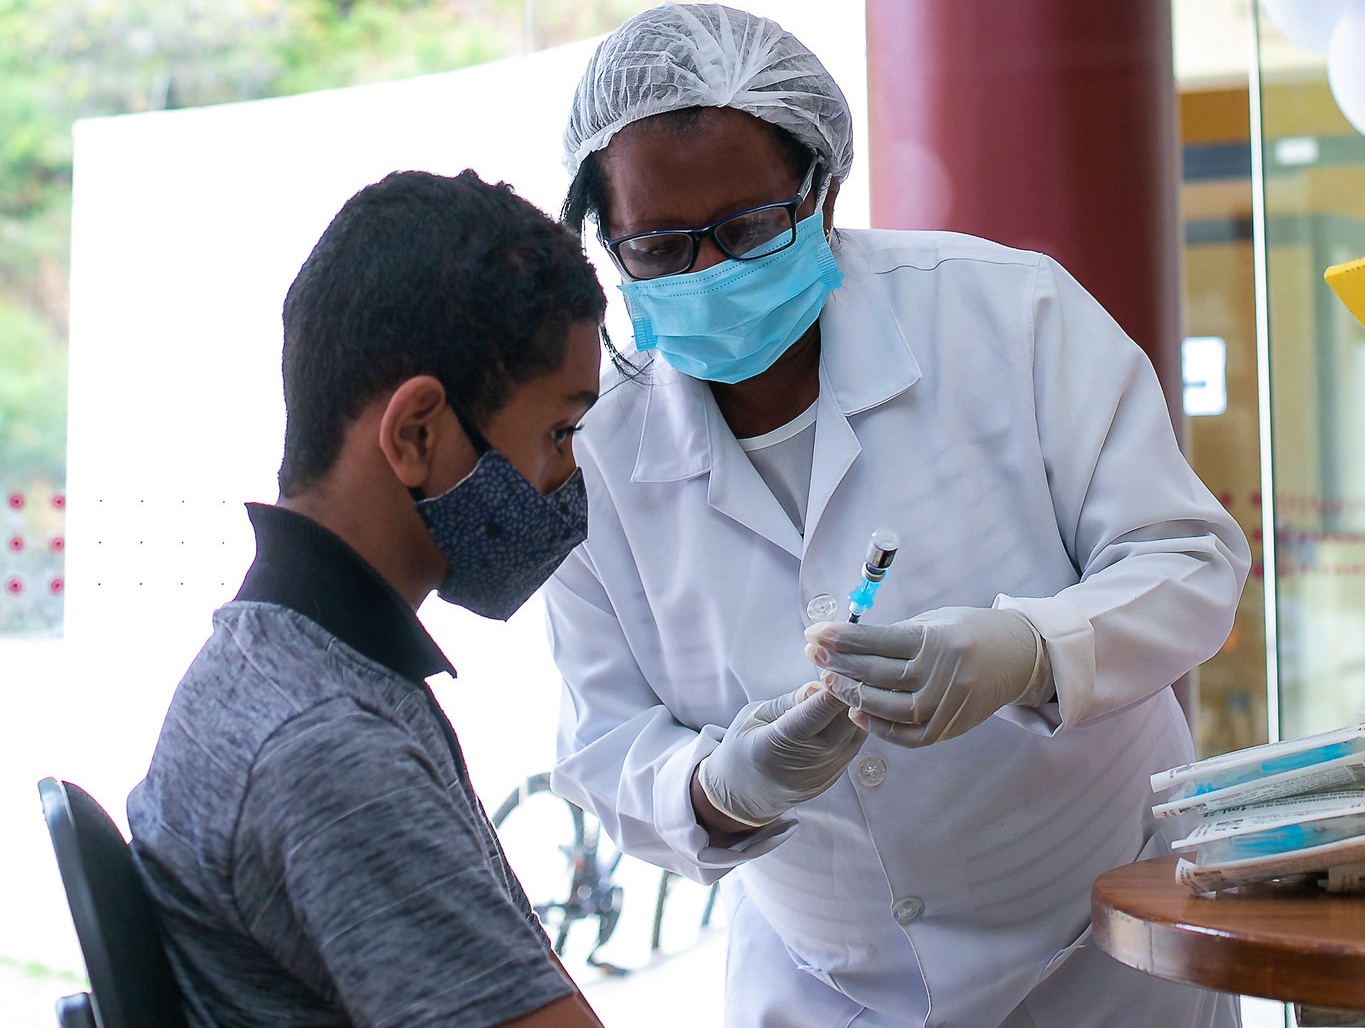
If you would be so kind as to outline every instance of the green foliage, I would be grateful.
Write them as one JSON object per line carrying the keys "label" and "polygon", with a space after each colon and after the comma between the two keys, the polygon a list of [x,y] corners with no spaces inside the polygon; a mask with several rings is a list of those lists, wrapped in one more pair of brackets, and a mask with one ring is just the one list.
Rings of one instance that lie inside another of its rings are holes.
{"label": "green foliage", "polygon": [[0,956],[0,970],[11,971],[26,978],[43,980],[84,989],[89,989],[88,980],[85,975],[72,972],[68,970],[54,969],[35,961],[20,961],[12,958]]}
{"label": "green foliage", "polygon": [[[0,450],[0,582],[0,634],[33,633],[48,635],[61,632],[64,522],[62,506],[57,500],[65,474],[66,400],[65,352],[44,320],[23,307],[0,299]],[[10,504],[11,496],[22,498],[18,504]]]}
{"label": "green foliage", "polygon": [[0,377],[0,464],[6,484],[28,480],[63,481],[65,470],[66,404],[66,354],[47,322],[24,307],[0,298],[0,366],[5,372]]}
{"label": "green foliage", "polygon": [[[262,98],[444,71],[606,31],[631,14],[651,5],[649,0],[319,0],[0,0],[0,187],[0,231],[13,232],[12,223],[47,217],[51,210],[69,205],[72,151],[71,124],[80,118]],[[0,277],[13,281],[33,266],[8,250],[0,255]],[[65,243],[55,255],[65,264]],[[529,10],[533,25],[523,24]]]}
{"label": "green foliage", "polygon": [[374,82],[450,70],[506,56],[517,51],[522,7],[520,0],[500,0],[494,3],[357,2],[343,5],[329,0],[296,0],[288,5],[288,41],[280,52],[282,66],[275,85],[279,93],[286,94]]}

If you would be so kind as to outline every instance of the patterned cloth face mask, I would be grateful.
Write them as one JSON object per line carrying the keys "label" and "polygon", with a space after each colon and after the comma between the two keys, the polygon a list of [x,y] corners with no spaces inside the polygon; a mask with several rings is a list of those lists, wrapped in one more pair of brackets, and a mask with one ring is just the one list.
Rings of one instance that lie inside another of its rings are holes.
{"label": "patterned cloth face mask", "polygon": [[437,592],[441,599],[487,617],[506,621],[551,575],[574,548],[587,537],[588,504],[582,472],[577,468],[557,490],[544,496],[460,416],[460,420],[480,457],[473,471],[449,490],[428,500],[418,497],[417,510],[436,544],[447,560],[447,572]]}
{"label": "patterned cloth face mask", "polygon": [[844,279],[824,234],[823,211],[818,209],[798,224],[794,244],[771,255],[751,261],[728,260],[702,271],[627,282],[619,286],[628,304],[638,352],[657,349],[673,368],[691,377],[731,384],[749,379],[768,369],[816,321],[829,293]]}

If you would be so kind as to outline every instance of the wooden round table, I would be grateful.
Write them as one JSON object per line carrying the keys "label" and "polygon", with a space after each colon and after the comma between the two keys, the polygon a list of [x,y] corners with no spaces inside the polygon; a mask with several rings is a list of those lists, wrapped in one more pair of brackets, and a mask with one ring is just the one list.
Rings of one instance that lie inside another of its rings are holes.
{"label": "wooden round table", "polygon": [[1096,879],[1092,891],[1093,935],[1102,950],[1120,962],[1162,978],[1221,991],[1346,1010],[1365,1011],[1365,895],[1330,894],[1313,884],[1263,883],[1207,896],[1196,895],[1174,879],[1177,856],[1165,856],[1115,868]]}

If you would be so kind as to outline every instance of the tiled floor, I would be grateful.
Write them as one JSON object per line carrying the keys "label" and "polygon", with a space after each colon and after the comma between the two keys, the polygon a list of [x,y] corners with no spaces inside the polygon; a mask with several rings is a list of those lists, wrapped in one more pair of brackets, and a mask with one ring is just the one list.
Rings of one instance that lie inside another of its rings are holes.
{"label": "tiled floor", "polygon": [[[722,1024],[721,1003],[725,946],[723,930],[717,929],[703,935],[692,946],[649,959],[647,940],[631,973],[615,978],[571,961],[566,963],[606,1028],[718,1028]],[[59,996],[84,990],[83,982],[55,977],[10,963],[0,963],[0,1028],[56,1028],[54,1005]],[[625,961],[622,952],[612,952],[613,958]],[[675,1002],[675,998],[685,995],[686,1003]]]}
{"label": "tiled floor", "polygon": [[[606,1028],[636,1028],[647,1023],[652,1028],[718,1028],[722,1024],[721,1001],[725,947],[723,929],[703,935],[694,945],[640,964],[625,977],[608,977],[580,965],[569,966]],[[0,1028],[55,1028],[54,1002],[58,996],[80,990],[80,984],[66,979],[56,979],[0,961]],[[1283,1006],[1268,1001],[1243,999],[1243,1028],[1285,1028]],[[669,1000],[685,995],[686,1003]]]}
{"label": "tiled floor", "polygon": [[719,1028],[723,1024],[722,1003],[725,945],[722,933],[716,932],[689,950],[660,958],[621,978],[579,979],[585,995],[606,1028],[640,1028],[643,1024],[655,1028]]}
{"label": "tiled floor", "polygon": [[[628,971],[623,975],[608,975],[583,963],[596,927],[586,922],[570,935],[563,962],[607,1028],[720,1028],[722,1021],[725,948],[723,914],[717,909],[711,929],[699,929],[707,890],[681,879],[673,880],[665,910],[659,951],[651,952],[650,940],[659,872],[651,867],[626,860],[617,871],[625,890],[621,919],[613,937],[597,956]],[[57,976],[0,959],[0,1028],[55,1028],[53,1005],[57,997],[84,987],[71,975]],[[1276,1002],[1243,999],[1243,1028],[1285,1028],[1284,1008]]]}
{"label": "tiled floor", "polygon": [[68,973],[56,974],[39,967],[25,966],[11,960],[0,960],[0,1028],[56,1028],[55,1003],[59,997],[84,990],[86,986],[80,979]]}
{"label": "tiled floor", "polygon": [[607,1028],[720,1028],[722,1023],[725,947],[723,914],[718,903],[709,929],[700,928],[708,890],[684,879],[674,878],[669,888],[657,953],[650,946],[660,871],[625,857],[617,871],[617,880],[625,887],[621,919],[611,940],[598,954],[599,958],[629,970],[624,976],[605,975],[582,964],[591,930],[584,924],[582,940],[571,935],[564,963]]}
{"label": "tiled floor", "polygon": [[[702,933],[697,930],[707,890],[678,878],[671,885],[664,921],[661,952],[651,956],[649,942],[659,871],[625,859],[617,874],[626,889],[620,925],[598,957],[633,970],[621,977],[607,976],[581,963],[589,945],[591,930],[584,924],[582,937],[571,935],[564,963],[607,1028],[719,1028],[723,1023],[725,938],[719,906],[714,917],[714,927]],[[1284,1004],[1244,996],[1242,1003],[1243,1028],[1293,1028],[1293,1019],[1286,1020]],[[1134,1025],[1129,1028],[1166,1028]]]}

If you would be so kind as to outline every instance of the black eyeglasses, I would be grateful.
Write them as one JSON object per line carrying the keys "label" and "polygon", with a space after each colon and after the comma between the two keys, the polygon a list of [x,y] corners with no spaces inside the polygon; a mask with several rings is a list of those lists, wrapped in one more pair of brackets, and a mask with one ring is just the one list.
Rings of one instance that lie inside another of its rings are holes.
{"label": "black eyeglasses", "polygon": [[621,270],[633,279],[642,280],[690,272],[696,262],[701,242],[710,236],[726,257],[741,261],[757,260],[790,247],[796,239],[796,212],[809,194],[819,162],[812,162],[795,197],[788,201],[763,205],[728,215],[700,228],[690,229],[674,228],[653,230],[612,239],[598,236]]}

